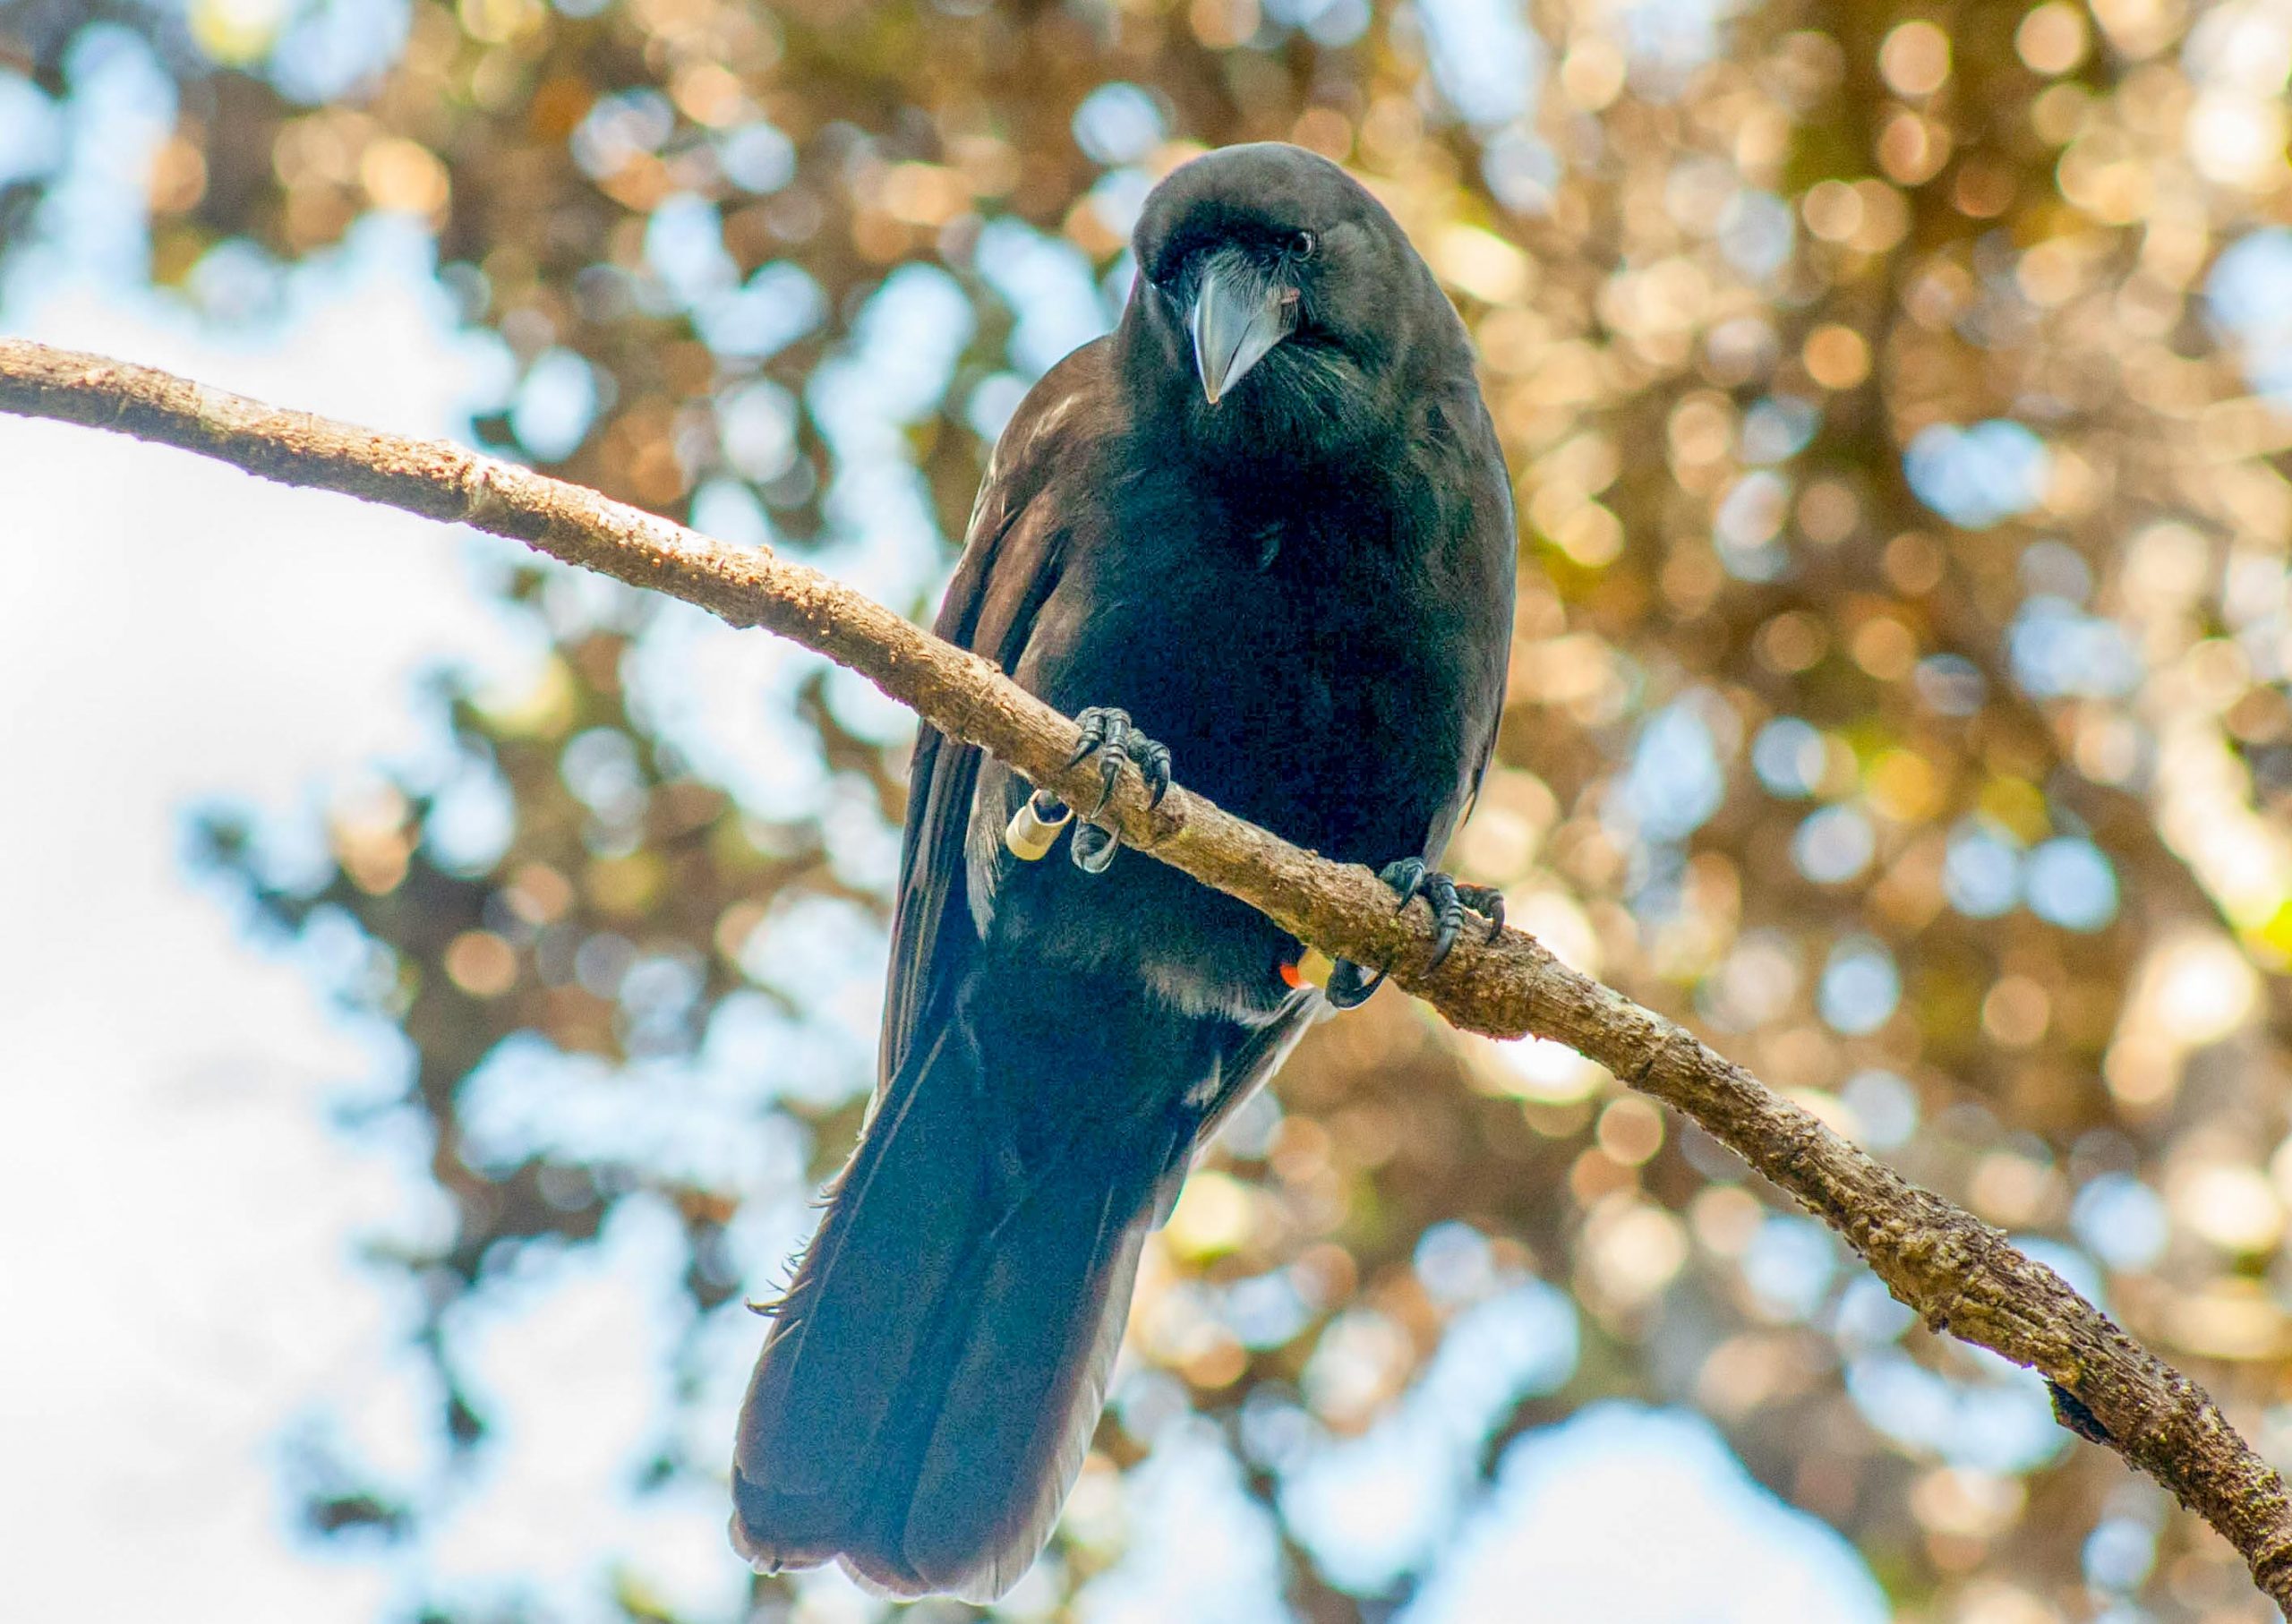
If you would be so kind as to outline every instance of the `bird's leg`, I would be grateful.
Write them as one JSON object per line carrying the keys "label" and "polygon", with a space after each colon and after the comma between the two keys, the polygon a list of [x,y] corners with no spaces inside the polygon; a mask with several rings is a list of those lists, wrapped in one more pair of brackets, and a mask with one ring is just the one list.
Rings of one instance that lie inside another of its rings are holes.
{"label": "bird's leg", "polygon": [[[1149,808],[1159,805],[1171,785],[1171,752],[1164,746],[1135,730],[1127,713],[1117,708],[1092,706],[1077,714],[1082,738],[1066,765],[1070,768],[1095,754],[1099,757],[1100,794],[1086,816],[1094,819],[1109,801],[1126,758],[1137,767],[1147,788]],[[1045,854],[1073,812],[1057,798],[1039,790],[1013,816],[1005,836],[1006,847],[1023,860],[1036,860]],[[1118,845],[1118,836],[1086,820],[1075,831],[1069,850],[1074,863],[1089,874],[1102,873],[1109,864]]]}
{"label": "bird's leg", "polygon": [[[1504,927],[1504,902],[1501,892],[1492,887],[1458,884],[1450,875],[1430,868],[1422,859],[1409,857],[1389,865],[1378,875],[1381,881],[1396,893],[1400,910],[1422,894],[1433,913],[1436,930],[1434,952],[1428,969],[1438,967],[1448,957],[1461,932],[1467,908],[1490,920],[1485,940],[1493,941]],[[1390,965],[1370,976],[1354,962],[1339,960],[1335,963],[1324,990],[1329,1001],[1338,1009],[1350,1009],[1365,1001],[1385,979]]]}

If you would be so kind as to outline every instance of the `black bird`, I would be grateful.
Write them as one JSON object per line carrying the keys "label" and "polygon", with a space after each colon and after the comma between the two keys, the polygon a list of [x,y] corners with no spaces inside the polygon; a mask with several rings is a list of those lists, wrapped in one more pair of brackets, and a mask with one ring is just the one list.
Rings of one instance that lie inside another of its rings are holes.
{"label": "black bird", "polygon": [[[1029,393],[996,446],[936,630],[1082,721],[1110,787],[1128,758],[1159,794],[1171,770],[1227,808],[1336,859],[1377,865],[1403,898],[1424,893],[1452,939],[1467,901],[1494,916],[1497,902],[1432,871],[1488,760],[1502,704],[1517,562],[1509,484],[1461,321],[1390,213],[1337,166],[1296,148],[1267,143],[1221,150],[1183,165],[1150,195],[1133,238],[1140,275],[1116,330],[1070,354]],[[1018,1579],[1044,1543],[1095,1429],[1145,1234],[1167,1214],[1196,1147],[1278,1065],[1319,1009],[1363,998],[1375,980],[1341,963],[1323,993],[1298,977],[1299,943],[1244,905],[1149,859],[1106,875],[1114,837],[1075,818],[1068,861],[1022,861],[1005,838],[1066,815],[999,764],[924,728],[914,752],[877,1092],[868,1124],[773,1323],[740,1417],[734,1464],[733,1543],[764,1570],[839,1561],[872,1589],[992,1599]]]}

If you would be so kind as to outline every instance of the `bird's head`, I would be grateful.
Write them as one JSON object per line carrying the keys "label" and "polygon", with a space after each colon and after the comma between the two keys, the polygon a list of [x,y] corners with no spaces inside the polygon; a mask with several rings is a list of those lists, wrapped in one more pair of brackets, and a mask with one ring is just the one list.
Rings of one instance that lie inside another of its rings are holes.
{"label": "bird's head", "polygon": [[1335,164],[1296,146],[1267,142],[1221,149],[1184,164],[1148,197],[1133,237],[1140,276],[1125,318],[1125,363],[1136,382],[1166,400],[1185,397],[1184,419],[1204,446],[1236,450],[1277,444],[1289,456],[1347,451],[1398,421],[1425,367],[1470,361],[1464,328],[1423,261],[1384,206]]}

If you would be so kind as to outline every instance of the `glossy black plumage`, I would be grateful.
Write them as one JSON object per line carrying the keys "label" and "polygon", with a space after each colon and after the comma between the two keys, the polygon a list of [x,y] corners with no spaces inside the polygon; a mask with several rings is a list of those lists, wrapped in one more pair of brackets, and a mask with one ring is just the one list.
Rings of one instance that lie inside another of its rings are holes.
{"label": "glossy black plumage", "polygon": [[[1488,757],[1502,700],[1517,546],[1507,478],[1459,320],[1389,214],[1337,167],[1292,147],[1253,145],[1213,153],[1177,170],[1150,197],[1135,236],[1142,273],[1117,331],[1072,354],[1037,385],[1000,438],[936,628],[1066,712],[1113,705],[1169,749],[1178,781],[1301,844],[1370,867],[1441,853]],[[1094,1426],[1142,1244],[1214,1123],[1275,1067],[1322,1000],[1283,979],[1299,944],[1249,909],[1135,853],[1090,874],[1058,850],[1042,862],[1016,862],[1002,833],[1030,790],[1001,766],[925,729],[915,753],[875,1113],[775,1320],[742,1415],[735,1460],[734,1543],[761,1567],[842,1560],[867,1584],[898,1594],[1000,1594],[1040,1549]]]}

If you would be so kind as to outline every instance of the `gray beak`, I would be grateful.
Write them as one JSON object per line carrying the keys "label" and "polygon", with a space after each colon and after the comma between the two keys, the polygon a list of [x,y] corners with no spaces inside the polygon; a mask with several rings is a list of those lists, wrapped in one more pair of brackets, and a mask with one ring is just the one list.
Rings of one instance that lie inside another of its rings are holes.
{"label": "gray beak", "polygon": [[1297,290],[1283,286],[1239,252],[1222,252],[1207,261],[1194,286],[1189,324],[1197,369],[1207,401],[1214,406],[1277,345],[1293,331],[1296,319]]}

